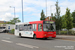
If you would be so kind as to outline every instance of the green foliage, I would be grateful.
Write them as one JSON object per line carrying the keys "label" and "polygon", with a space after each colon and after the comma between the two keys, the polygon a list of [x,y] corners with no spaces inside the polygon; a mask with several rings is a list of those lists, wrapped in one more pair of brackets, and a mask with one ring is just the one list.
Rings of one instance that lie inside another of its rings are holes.
{"label": "green foliage", "polygon": [[67,35],[67,31],[60,31],[61,35]]}
{"label": "green foliage", "polygon": [[62,22],[61,18],[62,20],[61,16],[59,19],[55,17],[52,17],[52,20],[54,20],[56,25],[56,30],[60,30],[59,29],[61,30],[62,26]]}
{"label": "green foliage", "polygon": [[51,18],[53,19],[51,20],[56,21],[56,17],[55,16]]}
{"label": "green foliage", "polygon": [[65,16],[66,18],[66,27],[68,30],[72,28],[73,26],[72,20],[73,22],[73,20],[70,13],[70,8],[69,10],[67,7]]}
{"label": "green foliage", "polygon": [[42,9],[41,16],[40,20],[45,20],[45,15]]}
{"label": "green foliage", "polygon": [[63,19],[61,19],[62,23],[62,28],[66,28],[66,18],[64,14],[61,18]]}
{"label": "green foliage", "polygon": [[75,31],[73,30],[69,30],[67,33],[67,31],[60,31],[60,34],[63,35],[67,35],[68,32],[68,36],[69,35],[75,35]]}
{"label": "green foliage", "polygon": [[56,19],[55,21],[56,25],[56,29],[59,30],[61,29],[62,21],[61,23],[60,11],[60,6],[59,8],[58,3],[57,1],[55,5],[56,7],[56,15],[55,13]]}
{"label": "green foliage", "polygon": [[73,13],[72,11],[73,23],[75,23],[75,10]]}
{"label": "green foliage", "polygon": [[10,32],[10,33],[14,34],[14,30],[13,28]]}
{"label": "green foliage", "polygon": [[73,30],[69,30],[69,35],[75,35],[75,31]]}
{"label": "green foliage", "polygon": [[14,24],[18,22],[22,22],[17,18],[14,18],[7,23],[8,24]]}
{"label": "green foliage", "polygon": [[73,23],[73,27],[75,27],[75,9],[73,13],[72,11]]}
{"label": "green foliage", "polygon": [[75,23],[73,23],[73,27],[75,27]]}

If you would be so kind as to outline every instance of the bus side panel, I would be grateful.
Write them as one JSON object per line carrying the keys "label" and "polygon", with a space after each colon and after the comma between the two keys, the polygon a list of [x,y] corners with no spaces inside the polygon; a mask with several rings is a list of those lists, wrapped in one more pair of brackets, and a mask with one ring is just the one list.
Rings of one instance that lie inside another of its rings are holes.
{"label": "bus side panel", "polygon": [[20,31],[20,33],[21,33],[23,37],[33,37],[34,33],[33,31]]}
{"label": "bus side panel", "polygon": [[15,35],[18,36],[19,36],[19,31],[17,30],[15,30]]}
{"label": "bus side panel", "polygon": [[[43,31],[38,31],[38,25],[37,23],[37,28],[35,32],[34,30],[34,34],[35,34],[37,38],[43,38]],[[41,24],[42,24],[42,23],[41,22]]]}
{"label": "bus side panel", "polygon": [[17,30],[15,30],[15,35],[18,36],[19,36],[19,31]]}
{"label": "bus side panel", "polygon": [[35,34],[37,38],[43,38],[43,32],[42,31],[38,32],[40,31],[34,31],[34,35]]}
{"label": "bus side panel", "polygon": [[55,38],[56,36],[56,32],[46,32],[42,31],[40,32],[36,31],[38,32],[33,32],[35,33],[37,38],[50,38],[48,37]]}

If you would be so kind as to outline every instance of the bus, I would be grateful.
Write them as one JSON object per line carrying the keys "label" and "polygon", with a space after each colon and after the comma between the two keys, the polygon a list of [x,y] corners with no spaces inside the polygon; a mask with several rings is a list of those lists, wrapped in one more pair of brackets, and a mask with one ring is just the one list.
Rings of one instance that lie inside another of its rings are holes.
{"label": "bus", "polygon": [[25,37],[31,37],[35,39],[38,38],[46,38],[44,39],[51,38],[55,38],[56,36],[56,31],[55,22],[54,21],[44,20],[42,21],[35,21],[22,23],[16,23],[15,26],[15,34],[16,36]]}

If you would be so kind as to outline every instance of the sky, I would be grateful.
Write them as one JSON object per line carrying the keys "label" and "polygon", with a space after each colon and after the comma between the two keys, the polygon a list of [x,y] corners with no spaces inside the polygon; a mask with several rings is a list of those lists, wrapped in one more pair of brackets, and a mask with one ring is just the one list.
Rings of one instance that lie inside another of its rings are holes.
{"label": "sky", "polygon": [[[23,12],[24,19],[24,22],[37,21],[39,21],[41,16],[40,14],[43,9],[45,16],[46,14],[46,0],[23,0],[23,10],[24,14]],[[0,21],[9,21],[13,19],[14,17],[14,8],[12,7],[15,7],[15,15],[16,13],[15,17],[18,17],[22,22],[22,4],[21,0],[0,0]],[[60,15],[64,15],[66,11],[67,6],[70,10],[70,12],[73,12],[75,9],[75,0],[58,0],[59,2],[59,6],[61,11]],[[51,13],[55,14],[56,13],[56,9],[55,5],[57,0],[47,0],[47,16],[50,16],[50,12]],[[11,9],[10,7],[11,5]],[[51,7],[51,5],[52,5],[52,6]]]}

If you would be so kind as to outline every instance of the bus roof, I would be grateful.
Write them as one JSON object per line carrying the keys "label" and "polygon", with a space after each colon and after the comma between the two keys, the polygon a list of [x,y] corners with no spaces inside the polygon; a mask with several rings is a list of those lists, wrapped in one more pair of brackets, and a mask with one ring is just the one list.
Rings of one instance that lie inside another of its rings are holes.
{"label": "bus roof", "polygon": [[29,24],[29,22],[26,22],[22,23],[16,23],[16,25],[25,24]]}
{"label": "bus roof", "polygon": [[[43,20],[39,21],[34,21],[28,22],[20,23],[16,23],[16,25],[25,24],[32,24],[43,23],[43,21],[52,21],[50,20]],[[55,22],[54,20],[53,22]]]}

